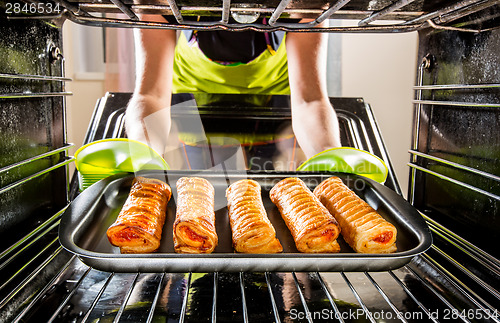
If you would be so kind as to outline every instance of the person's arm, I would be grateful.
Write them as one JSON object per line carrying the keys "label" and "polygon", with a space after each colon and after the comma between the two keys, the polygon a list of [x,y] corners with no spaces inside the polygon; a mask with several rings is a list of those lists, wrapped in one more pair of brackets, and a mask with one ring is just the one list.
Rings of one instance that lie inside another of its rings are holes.
{"label": "person's arm", "polygon": [[[170,111],[174,54],[176,42],[176,30],[144,29],[135,29],[134,33],[136,60],[136,81],[134,93],[127,107],[125,119],[125,125],[128,138],[137,140],[147,144],[162,155],[171,124]],[[164,21],[162,17],[145,15],[140,18],[149,21]]]}
{"label": "person's arm", "polygon": [[323,33],[287,33],[286,40],[289,80],[291,95],[292,119],[292,126],[300,146],[308,158],[326,149],[341,146],[338,121],[335,111],[328,98],[326,83],[327,34]]}

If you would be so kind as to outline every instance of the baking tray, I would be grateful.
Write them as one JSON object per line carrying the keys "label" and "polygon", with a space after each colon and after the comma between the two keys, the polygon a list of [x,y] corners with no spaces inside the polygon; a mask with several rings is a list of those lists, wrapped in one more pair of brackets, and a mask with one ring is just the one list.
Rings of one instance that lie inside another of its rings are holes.
{"label": "baking tray", "polygon": [[[215,272],[276,271],[288,272],[295,271],[381,271],[396,269],[406,264],[415,256],[427,250],[432,245],[432,236],[424,219],[404,198],[388,188],[372,180],[356,175],[340,173],[280,172],[222,172],[208,171],[204,172],[190,171],[148,171],[135,174],[128,173],[111,176],[93,185],[81,193],[68,207],[62,216],[59,232],[59,238],[63,247],[76,255],[86,264],[100,270],[115,272]],[[278,210],[269,197],[269,190],[280,180],[287,177],[300,177],[311,190],[322,181],[333,175],[340,177],[346,184],[397,228],[397,252],[390,254],[360,254],[353,251],[340,236],[338,240],[342,252],[333,254],[305,254],[297,251],[293,239]],[[172,188],[172,197],[168,204],[166,221],[163,231],[161,245],[157,252],[148,254],[120,254],[119,248],[112,246],[107,239],[106,230],[115,220],[128,195],[135,175],[161,179],[167,182]],[[182,176],[195,176],[202,177],[210,181],[215,189],[216,230],[220,241],[212,254],[191,255],[174,253],[172,231],[175,215],[175,204],[177,195],[175,183]],[[253,179],[261,184],[264,205],[284,250],[281,254],[242,254],[233,252],[231,234],[226,205],[225,190],[231,183],[244,178]]]}

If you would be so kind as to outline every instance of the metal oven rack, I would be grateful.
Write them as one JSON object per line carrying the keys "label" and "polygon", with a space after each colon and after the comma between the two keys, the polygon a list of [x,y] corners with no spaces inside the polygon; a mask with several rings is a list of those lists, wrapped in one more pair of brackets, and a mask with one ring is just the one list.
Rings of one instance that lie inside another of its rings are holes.
{"label": "metal oven rack", "polygon": [[[435,156],[429,153],[419,151],[420,128],[416,127],[411,150],[409,151],[412,156],[412,160],[408,165],[411,169],[411,179],[409,197],[410,202],[413,203],[415,199],[416,172],[419,171],[426,173],[488,197],[496,201],[500,201],[498,186],[500,182],[500,177],[492,173]],[[416,94],[416,99],[412,102],[416,105],[415,112],[415,123],[420,126],[424,106],[441,107],[452,107],[496,109],[500,108],[500,102],[477,100],[470,102],[436,99],[425,99],[423,91],[441,91],[446,92],[457,91],[500,92],[500,83],[474,84],[456,84],[434,85],[423,85],[423,74],[426,68],[429,68],[430,58],[425,57],[418,69],[418,85],[414,87]],[[446,165],[452,168],[461,170],[496,183],[487,190],[433,171],[422,166],[417,163],[417,157],[431,162]]]}
{"label": "metal oven rack", "polygon": [[[222,30],[239,31],[243,30],[270,31],[280,30],[298,32],[408,32],[430,27],[437,29],[456,30],[474,32],[489,31],[492,27],[476,28],[469,28],[468,24],[475,24],[498,17],[498,10],[492,10],[471,23],[460,22],[459,26],[454,25],[461,18],[491,9],[499,3],[495,0],[430,1],[420,0],[375,1],[357,0],[339,0],[335,1],[319,0],[309,1],[271,0],[248,2],[226,0],[218,1],[210,0],[202,1],[176,0],[152,1],[109,0],[102,1],[91,0],[51,0],[62,10],[59,14],[50,16],[44,15],[32,15],[27,17],[11,16],[10,19],[27,18],[52,19],[62,21],[68,19],[78,24],[109,27],[212,30]],[[313,28],[328,19],[357,19],[357,24],[350,26],[337,26]],[[175,22],[152,22],[141,19],[141,14],[150,14],[171,16],[175,17]],[[217,17],[212,21],[197,21],[188,18],[194,16],[208,16]],[[110,13],[121,13],[120,17],[105,15]],[[308,18],[307,22],[299,22],[299,18]],[[258,17],[266,18],[266,21],[257,21]],[[32,0],[21,0],[29,4]],[[296,19],[290,23],[289,18]],[[234,17],[236,21],[229,19]]]}
{"label": "metal oven rack", "polygon": [[[188,322],[218,321],[249,322],[257,320],[265,322],[284,322],[300,318],[305,322],[329,321],[349,322],[355,320],[367,322],[377,322],[384,318],[389,321],[406,322],[438,322],[451,318],[456,322],[498,322],[498,292],[487,282],[477,276],[437,247],[400,269],[387,272],[341,273],[174,273],[152,274],[145,273],[129,274],[100,272],[83,264],[75,257],[68,259],[67,253],[49,243],[43,248],[51,251],[46,256],[46,261],[25,273],[22,267],[18,275],[26,275],[25,279],[0,300],[0,308],[4,311],[22,309],[12,322],[42,321],[51,322],[94,322],[99,319],[103,322],[153,322],[157,320]],[[469,261],[486,267],[496,275],[500,274],[499,264],[439,227],[433,227],[434,233],[457,244]],[[36,281],[54,262],[63,268],[49,284],[30,295],[22,295],[26,285]],[[58,222],[56,214],[54,222],[45,224],[36,237],[26,237],[32,241],[37,241],[51,234]],[[13,257],[23,257],[24,250],[16,250],[2,257],[2,267],[8,266]],[[17,273],[1,285],[3,292],[17,277]],[[37,255],[27,263],[38,262]],[[27,299],[23,302],[14,302],[21,297]],[[35,248],[31,242],[26,248]]]}
{"label": "metal oven rack", "polygon": [[[461,284],[449,278],[437,283],[425,274],[443,275],[447,270],[437,266],[429,256],[416,259],[409,265],[397,270],[387,272],[343,273],[241,273],[237,274],[217,273],[148,273],[126,274],[101,272],[84,265],[76,259],[71,259],[55,280],[39,293],[13,322],[20,322],[32,320],[55,322],[94,322],[99,319],[106,322],[153,322],[159,320],[185,322],[249,322],[253,321],[274,322],[298,321],[311,322],[323,321],[330,322],[346,322],[355,320],[366,322],[388,321],[407,322],[418,321],[437,322],[451,318],[456,322],[487,321],[498,322],[497,310]],[[62,301],[51,307],[48,302],[52,297]],[[447,289],[446,295],[441,291],[442,287]]]}

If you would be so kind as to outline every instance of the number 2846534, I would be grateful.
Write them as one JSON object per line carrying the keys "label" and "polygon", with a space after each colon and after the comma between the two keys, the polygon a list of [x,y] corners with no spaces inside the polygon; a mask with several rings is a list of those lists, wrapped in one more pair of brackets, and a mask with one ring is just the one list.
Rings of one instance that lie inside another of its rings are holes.
{"label": "number 2846534", "polygon": [[7,2],[6,7],[5,14],[36,14],[40,15],[45,14],[59,14],[61,11],[60,5],[47,2],[29,3]]}

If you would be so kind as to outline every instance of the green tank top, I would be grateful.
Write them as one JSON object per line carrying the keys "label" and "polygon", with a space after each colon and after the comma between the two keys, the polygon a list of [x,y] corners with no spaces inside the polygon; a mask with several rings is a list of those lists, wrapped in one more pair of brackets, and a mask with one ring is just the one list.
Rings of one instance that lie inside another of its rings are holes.
{"label": "green tank top", "polygon": [[201,92],[208,93],[251,94],[290,94],[288,79],[288,72],[285,41],[283,40],[276,51],[269,49],[253,60],[247,63],[226,65],[212,61],[201,51],[196,42],[190,44],[183,33],[181,33],[175,50],[173,84],[173,93],[197,93]]}

